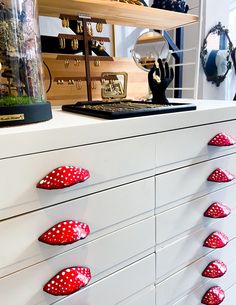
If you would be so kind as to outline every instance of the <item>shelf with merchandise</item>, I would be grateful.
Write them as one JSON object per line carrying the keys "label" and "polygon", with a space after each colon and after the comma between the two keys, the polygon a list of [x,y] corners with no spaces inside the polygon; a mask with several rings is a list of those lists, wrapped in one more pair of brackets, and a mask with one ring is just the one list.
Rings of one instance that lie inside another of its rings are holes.
{"label": "shelf with merchandise", "polygon": [[59,17],[62,11],[64,14],[83,15],[96,18],[105,18],[107,23],[153,29],[166,30],[175,28],[196,22],[200,19],[195,15],[181,13],[165,10],[142,6],[120,2],[109,0],[72,0],[59,2],[56,0],[38,0],[39,14],[45,16]]}

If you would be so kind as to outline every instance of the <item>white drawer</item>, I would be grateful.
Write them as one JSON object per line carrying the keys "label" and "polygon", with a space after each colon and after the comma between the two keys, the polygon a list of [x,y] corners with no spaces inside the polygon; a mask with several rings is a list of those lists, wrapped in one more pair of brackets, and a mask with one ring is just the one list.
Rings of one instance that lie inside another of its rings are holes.
{"label": "white drawer", "polygon": [[[236,239],[233,239],[225,248],[214,251],[210,253],[206,256],[195,262],[157,285],[156,291],[158,298],[159,305],[167,304],[181,298],[183,296],[203,284],[206,285],[219,286],[223,283],[227,283],[227,285],[231,285],[235,283],[236,277],[235,279],[236,256],[235,257],[236,247]],[[228,271],[220,278],[210,279],[202,276],[201,274],[210,262],[215,260],[222,260],[226,264]]]}
{"label": "white drawer", "polygon": [[[59,254],[68,250],[79,246],[122,227],[148,217],[154,215],[154,178],[150,178],[142,180],[119,187],[77,199],[58,205],[0,222],[0,236],[1,244],[5,246],[0,250],[0,277],[1,277]],[[90,228],[90,234],[84,239],[70,245],[54,246],[45,244],[38,241],[38,237],[54,225],[65,220],[76,220],[88,224]]]}
{"label": "white drawer", "polygon": [[[137,179],[146,177],[151,175],[144,172],[155,168],[155,146],[153,136],[146,136],[96,144],[30,155],[6,159],[0,161],[0,183],[1,187],[0,200],[0,220],[11,216],[30,211],[54,204],[80,197],[90,193],[121,184]],[[45,190],[36,188],[36,184],[50,172],[54,169],[64,165],[71,165],[89,169],[91,178],[82,183],[77,184],[71,187],[60,190]],[[138,174],[132,177],[133,174]]]}
{"label": "white drawer", "polygon": [[206,239],[212,232],[217,231],[222,231],[228,236],[230,240],[236,237],[236,213],[231,214],[231,215],[224,219],[217,221],[206,227],[203,225],[201,229],[194,232],[186,236],[166,245],[162,244],[161,247],[157,246],[157,253],[156,257],[157,261],[157,281],[159,282],[166,278],[170,275],[200,258],[204,256],[208,253],[212,251],[213,249],[203,246],[203,244]]}
{"label": "white drawer", "polygon": [[156,178],[156,188],[157,208],[172,203],[172,205],[178,205],[182,201],[186,202],[193,199],[207,194],[226,187],[236,183],[236,179],[230,182],[220,183],[215,182],[207,181],[207,179],[212,172],[219,168],[225,169],[234,174],[236,174],[236,153],[231,155],[227,156],[180,169],[158,175]]}
{"label": "white drawer", "polygon": [[230,186],[230,187],[222,189],[186,203],[180,205],[176,207],[156,215],[156,232],[157,244],[161,243],[180,234],[189,234],[198,227],[203,226],[205,227],[215,222],[219,221],[219,219],[215,219],[204,217],[204,212],[215,202],[219,202],[231,208],[231,210],[236,208],[236,189],[235,185]]}
{"label": "white drawer", "polygon": [[153,284],[152,286],[151,286],[136,294],[135,295],[135,296],[130,298],[127,300],[123,302],[119,303],[119,305],[155,305],[155,288]]}
{"label": "white drawer", "polygon": [[[191,293],[185,296],[173,304],[173,303],[167,305],[184,305],[188,304],[195,305],[200,305],[201,300],[207,290],[211,288],[214,285],[207,284],[207,286],[202,286],[198,288]],[[233,286],[228,283],[221,283],[221,288],[224,290],[225,294],[225,298],[223,302],[220,304],[225,305],[235,305],[236,303],[236,285],[233,285]],[[158,301],[156,305],[160,305],[158,303]]]}
{"label": "white drawer", "polygon": [[[127,227],[123,229],[102,237],[86,244],[28,268],[24,269],[13,274],[5,277],[0,280],[0,287],[1,303],[9,305],[24,305],[28,304],[33,305],[39,304],[48,305],[61,299],[61,297],[53,296],[43,292],[43,286],[59,272],[64,269],[74,266],[81,266],[90,267],[92,278],[89,285],[122,268],[149,254],[153,253],[155,241],[155,222],[154,217],[150,218]],[[16,295],[17,299],[18,304],[16,304]],[[14,290],[14,294],[10,293]]]}
{"label": "white drawer", "polygon": [[[54,304],[59,305],[76,305],[80,304],[87,305],[96,305],[100,304],[105,305],[155,305],[154,281],[155,269],[154,254],[153,254],[103,279],[62,300]],[[129,297],[133,295],[136,297]],[[25,304],[19,304],[20,305],[27,305]],[[135,299],[136,303],[133,303]],[[146,286],[147,288],[143,290]]]}
{"label": "white drawer", "polygon": [[232,121],[224,122],[214,124],[204,125],[197,127],[186,128],[173,131],[170,131],[157,134],[156,138],[157,148],[157,163],[159,168],[158,171],[164,171],[170,168],[170,169],[182,166],[190,165],[194,163],[225,155],[236,151],[236,145],[221,147],[213,146],[209,146],[208,143],[214,136],[221,132],[223,132],[236,138],[236,120]]}

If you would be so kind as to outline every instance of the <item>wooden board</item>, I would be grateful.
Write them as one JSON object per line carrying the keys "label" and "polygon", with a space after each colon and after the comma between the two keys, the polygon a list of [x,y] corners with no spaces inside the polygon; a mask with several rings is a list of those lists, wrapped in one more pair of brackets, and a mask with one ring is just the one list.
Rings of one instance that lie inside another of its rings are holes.
{"label": "wooden board", "polygon": [[[80,65],[76,67],[76,61],[72,59],[66,69],[65,64],[63,60],[57,60],[57,54],[44,54],[43,56],[43,60],[48,66],[52,75],[52,79],[59,78],[63,78],[66,80],[63,85],[58,85],[57,82],[53,82],[50,90],[47,95],[47,99],[54,105],[58,105],[74,103],[77,101],[86,101],[87,97],[86,90],[86,85],[85,81],[82,81],[82,86],[81,90],[76,87],[76,81],[74,85],[68,85],[68,79],[79,78],[84,79],[85,75],[85,69],[84,60],[80,60]],[[113,62],[105,61],[101,61],[99,67],[95,66],[93,61],[90,61],[91,77],[100,77],[102,72],[128,72],[128,98],[138,98],[143,97],[148,94],[148,90],[147,73],[138,68],[132,59],[124,58],[114,58]],[[101,99],[101,86],[99,81],[95,81],[95,86],[97,87],[92,90],[93,99]],[[44,65],[44,77],[46,90],[49,85],[49,74]]]}
{"label": "wooden board", "polygon": [[45,16],[51,16],[58,17],[61,13],[74,15],[78,16],[85,13],[87,16],[106,19],[107,23],[146,28],[163,30],[170,29],[198,21],[198,16],[174,12],[170,11],[135,5],[124,3],[108,0],[72,0],[66,1],[50,0],[38,0],[39,14]]}

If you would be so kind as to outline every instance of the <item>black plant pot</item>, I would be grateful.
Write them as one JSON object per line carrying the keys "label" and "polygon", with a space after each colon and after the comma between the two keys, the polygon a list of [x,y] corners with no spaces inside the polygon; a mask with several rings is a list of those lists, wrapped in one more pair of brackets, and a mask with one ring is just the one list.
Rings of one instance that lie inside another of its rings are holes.
{"label": "black plant pot", "polygon": [[41,122],[49,120],[53,117],[52,116],[51,106],[49,102],[45,102],[43,103],[38,103],[27,105],[2,106],[0,106],[0,127],[11,126],[21,125],[26,124]]}

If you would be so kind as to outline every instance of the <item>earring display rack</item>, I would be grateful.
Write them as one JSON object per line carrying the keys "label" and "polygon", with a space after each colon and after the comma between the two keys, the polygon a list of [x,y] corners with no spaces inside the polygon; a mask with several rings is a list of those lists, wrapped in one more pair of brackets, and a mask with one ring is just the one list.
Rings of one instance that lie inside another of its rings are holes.
{"label": "earring display rack", "polygon": [[99,27],[99,31],[102,32],[103,24],[106,24],[106,20],[102,19],[94,18],[85,18],[69,15],[60,14],[59,18],[62,20],[63,27],[71,28],[70,25],[71,22],[76,23],[76,28],[81,33],[77,34],[59,34],[58,37],[60,44],[65,48],[66,44],[66,40],[70,40],[73,51],[79,48],[80,42],[83,42],[83,55],[66,55],[62,54],[57,56],[57,60],[62,60],[65,62],[65,66],[68,68],[70,61],[74,61],[75,65],[79,66],[80,60],[84,60],[85,66],[86,78],[76,77],[57,77],[53,80],[58,83],[63,84],[63,81],[67,81],[69,84],[73,84],[73,81],[86,81],[87,89],[87,98],[89,102],[92,102],[92,91],[95,87],[94,82],[97,81],[101,81],[101,77],[92,77],[90,71],[90,62],[94,62],[94,66],[100,66],[100,61],[113,61],[113,58],[109,56],[91,56],[91,42],[96,41],[103,43],[106,42],[110,42],[110,38],[106,37],[92,35],[92,27],[91,23],[96,23]]}

